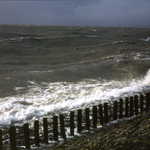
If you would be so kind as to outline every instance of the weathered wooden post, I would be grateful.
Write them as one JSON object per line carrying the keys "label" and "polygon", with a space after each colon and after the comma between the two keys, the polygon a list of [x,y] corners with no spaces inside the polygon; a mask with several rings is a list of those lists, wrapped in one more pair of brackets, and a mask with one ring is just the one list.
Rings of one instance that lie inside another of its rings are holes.
{"label": "weathered wooden post", "polygon": [[123,108],[122,110],[123,106],[123,100],[121,98],[119,101],[120,106],[119,104],[120,114],[120,116],[119,116],[122,120],[123,116],[122,114],[123,112]]}
{"label": "weathered wooden post", "polygon": [[100,120],[100,124],[103,125],[103,113],[102,104],[99,104],[99,110]]}
{"label": "weathered wooden post", "polygon": [[146,112],[150,111],[149,110],[149,102],[150,100],[149,93],[146,93]]}
{"label": "weathered wooden post", "polygon": [[64,138],[65,140],[66,136],[65,132],[64,119],[64,115],[62,113],[60,116],[60,121],[61,133],[62,138]]}
{"label": "weathered wooden post", "polygon": [[135,104],[135,115],[138,115],[138,96],[136,95],[134,96]]}
{"label": "weathered wooden post", "polygon": [[39,121],[37,120],[35,121],[34,122],[34,126],[35,140],[35,145],[38,146],[39,146]]}
{"label": "weathered wooden post", "polygon": [[57,116],[53,116],[53,131],[54,141],[58,141],[58,120]]}
{"label": "weathered wooden post", "polygon": [[47,118],[43,118],[43,122],[44,134],[44,143],[47,144],[48,144],[48,127]]}
{"label": "weathered wooden post", "polygon": [[9,130],[10,138],[10,144],[11,150],[16,150],[16,127],[15,126],[11,126]]}
{"label": "weathered wooden post", "polygon": [[149,99],[148,104],[149,107],[150,105],[150,91],[148,94]]}
{"label": "weathered wooden post", "polygon": [[144,98],[142,94],[140,94],[140,113],[143,113],[143,100]]}
{"label": "weathered wooden post", "polygon": [[74,134],[74,112],[72,110],[70,113],[70,133],[72,137]]}
{"label": "weathered wooden post", "polygon": [[82,129],[82,110],[80,108],[78,111],[78,133],[81,133]]}
{"label": "weathered wooden post", "polygon": [[126,96],[125,103],[125,117],[128,117],[128,98]]}
{"label": "weathered wooden post", "polygon": [[108,120],[108,103],[104,103],[104,109],[105,119],[105,123],[106,123],[110,122]]}
{"label": "weathered wooden post", "polygon": [[86,130],[89,130],[90,129],[89,118],[89,108],[86,108],[85,111],[86,124]]}
{"label": "weathered wooden post", "polygon": [[93,106],[93,127],[96,128],[97,128],[97,107],[95,106]]}
{"label": "weathered wooden post", "polygon": [[130,97],[130,116],[133,116],[133,97]]}
{"label": "weathered wooden post", "polygon": [[24,136],[26,149],[30,149],[30,145],[29,132],[29,126],[27,122],[26,125],[25,123],[23,127],[24,129]]}
{"label": "weathered wooden post", "polygon": [[117,114],[118,102],[116,101],[114,101],[114,114],[113,119],[116,120],[117,120]]}
{"label": "weathered wooden post", "polygon": [[3,148],[2,135],[2,130],[0,130],[0,150],[4,149]]}

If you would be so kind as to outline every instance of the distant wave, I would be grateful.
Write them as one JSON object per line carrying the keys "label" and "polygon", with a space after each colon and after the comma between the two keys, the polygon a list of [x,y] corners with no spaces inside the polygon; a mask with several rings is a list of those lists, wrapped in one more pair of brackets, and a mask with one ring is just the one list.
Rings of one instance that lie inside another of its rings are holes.
{"label": "distant wave", "polygon": [[145,41],[149,42],[150,41],[150,37],[146,38],[148,39],[140,39],[141,41]]}
{"label": "distant wave", "polygon": [[127,41],[122,40],[118,41],[112,42],[113,44],[124,43],[136,44],[136,42],[131,41]]}
{"label": "distant wave", "polygon": [[52,36],[54,37],[21,37],[6,39],[0,39],[0,42],[7,41],[23,41],[27,39],[31,39],[32,41],[32,39],[36,40],[40,40],[51,39],[62,39],[69,38],[73,38],[73,36],[58,36],[60,37],[56,36],[58,37]]}

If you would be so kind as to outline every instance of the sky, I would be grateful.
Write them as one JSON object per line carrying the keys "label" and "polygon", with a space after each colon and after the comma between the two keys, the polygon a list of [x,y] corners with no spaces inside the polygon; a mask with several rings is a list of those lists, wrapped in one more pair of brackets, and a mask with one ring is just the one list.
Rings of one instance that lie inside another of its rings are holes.
{"label": "sky", "polygon": [[22,24],[45,25],[56,25],[89,26],[100,26],[133,27],[143,27],[150,28],[150,0],[45,0],[47,1],[39,0],[9,0],[11,1],[5,0],[0,0],[0,24]]}

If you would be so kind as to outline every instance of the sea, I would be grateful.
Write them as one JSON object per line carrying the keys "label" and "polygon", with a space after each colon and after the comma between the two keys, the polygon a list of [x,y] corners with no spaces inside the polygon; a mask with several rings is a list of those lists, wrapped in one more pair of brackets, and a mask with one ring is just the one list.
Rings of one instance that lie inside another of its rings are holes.
{"label": "sea", "polygon": [[113,27],[99,27],[77,26],[60,26],[16,25],[0,25],[0,128],[2,129],[7,126],[18,125],[22,126],[25,123],[32,122],[37,119],[77,110],[86,108],[106,102],[112,102],[121,98],[129,97],[139,93],[145,93],[150,91],[150,28],[135,28]]}

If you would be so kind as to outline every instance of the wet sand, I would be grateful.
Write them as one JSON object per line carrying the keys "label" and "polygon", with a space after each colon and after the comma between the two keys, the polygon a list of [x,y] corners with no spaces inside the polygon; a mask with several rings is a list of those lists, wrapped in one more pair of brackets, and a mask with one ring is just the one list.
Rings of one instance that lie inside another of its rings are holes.
{"label": "wet sand", "polygon": [[81,137],[76,137],[71,141],[65,141],[61,144],[57,144],[50,148],[52,150],[71,150],[75,149],[84,150],[94,150],[92,149],[101,150],[150,150],[150,113],[146,113],[127,120],[119,120],[114,123],[111,123],[108,125],[98,129],[93,133],[90,132],[86,133],[82,133]]}

